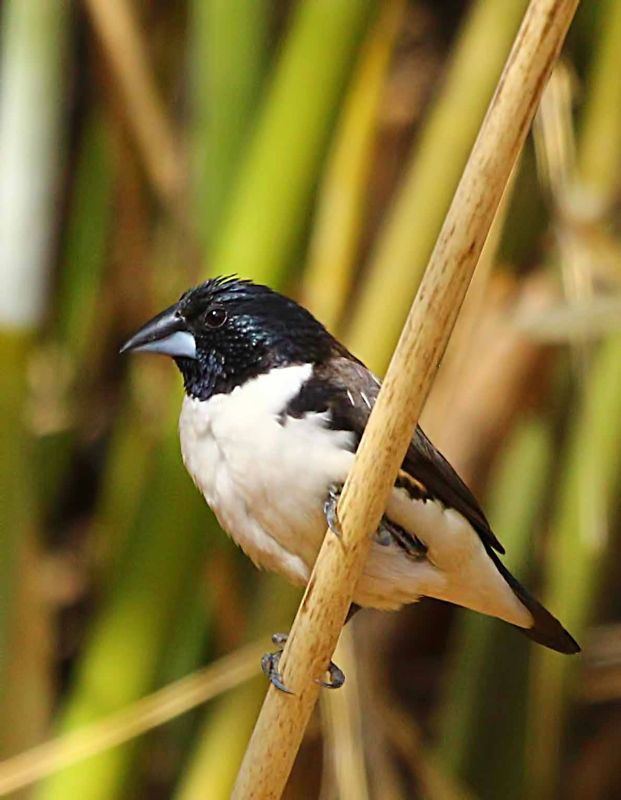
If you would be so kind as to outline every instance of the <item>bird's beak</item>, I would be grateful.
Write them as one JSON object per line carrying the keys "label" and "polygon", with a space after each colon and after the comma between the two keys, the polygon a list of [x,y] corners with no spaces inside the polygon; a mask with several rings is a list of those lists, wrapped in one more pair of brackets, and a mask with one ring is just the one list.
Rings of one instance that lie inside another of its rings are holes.
{"label": "bird's beak", "polygon": [[175,305],[162,312],[148,322],[121,346],[120,353],[131,351],[160,353],[174,357],[196,358],[196,344],[194,336],[188,330],[184,318],[179,314]]}

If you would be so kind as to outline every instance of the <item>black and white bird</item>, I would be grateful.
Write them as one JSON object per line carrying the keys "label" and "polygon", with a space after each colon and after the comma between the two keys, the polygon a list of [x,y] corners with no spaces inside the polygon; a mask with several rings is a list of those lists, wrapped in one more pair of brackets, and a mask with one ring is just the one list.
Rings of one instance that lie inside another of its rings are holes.
{"label": "black and white bird", "polygon": [[[265,286],[234,277],[213,279],[183,294],[178,302],[151,320],[126,342],[121,351],[147,351],[172,356],[183,376],[185,392],[179,424],[182,457],[186,468],[222,526],[257,566],[277,572],[295,584],[306,584],[326,530],[326,515],[335,528],[334,507],[380,387],[380,381],[302,306]],[[355,606],[394,609],[428,595],[510,622],[535,641],[561,653],[577,653],[580,647],[557,619],[528,593],[501,562],[502,547],[475,498],[444,457],[417,426],[354,597]],[[273,682],[281,687],[275,654],[263,663]],[[338,668],[330,664],[331,686],[343,682]]]}

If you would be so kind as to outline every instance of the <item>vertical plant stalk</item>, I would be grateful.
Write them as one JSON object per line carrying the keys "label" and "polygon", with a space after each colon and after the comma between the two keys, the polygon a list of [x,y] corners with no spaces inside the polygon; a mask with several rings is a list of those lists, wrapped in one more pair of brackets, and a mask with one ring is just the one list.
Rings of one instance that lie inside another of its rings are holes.
{"label": "vertical plant stalk", "polygon": [[[132,521],[123,557],[116,560],[114,574],[76,670],[76,678],[61,714],[60,730],[67,733],[116,711],[142,696],[153,687],[164,649],[168,646],[172,626],[177,624],[190,582],[198,584],[205,543],[201,503],[179,462],[176,434],[172,428],[169,434],[160,442],[153,455],[155,462],[136,516]],[[92,800],[111,800],[122,795],[133,765],[134,745],[125,745],[63,770],[50,777],[38,787],[35,796],[41,800],[85,796]]]}
{"label": "vertical plant stalk", "polygon": [[168,117],[151,69],[145,41],[129,0],[85,0],[94,27],[102,43],[124,102],[130,129],[134,136],[147,173],[156,193],[167,207],[172,208],[175,216],[185,183],[185,168],[181,159],[172,123]]}
{"label": "vertical plant stalk", "polygon": [[266,0],[193,0],[190,4],[189,48],[193,104],[193,179],[200,234],[208,246],[217,232],[227,207],[243,150],[251,129],[267,60],[267,43],[271,6]]}
{"label": "vertical plant stalk", "polygon": [[36,463],[33,457],[33,442],[25,425],[23,407],[27,389],[25,365],[31,354],[31,341],[25,334],[13,335],[0,331],[0,356],[3,365],[0,374],[0,543],[2,554],[0,568],[0,758],[37,743],[46,730],[51,703],[51,622],[44,598],[41,571],[42,560],[38,540],[38,502],[33,479]]}
{"label": "vertical plant stalk", "polygon": [[50,702],[49,624],[42,592],[39,545],[37,538],[39,500],[33,480],[38,466],[32,452],[32,440],[24,416],[28,365],[32,350],[33,337],[42,321],[47,304],[50,257],[56,221],[55,197],[62,150],[63,97],[65,92],[63,62],[68,24],[68,2],[42,3],[37,0],[6,0],[1,7],[0,153],[0,339],[0,439],[2,443],[0,462],[0,673],[0,750],[7,753],[38,741],[46,725]]}
{"label": "vertical plant stalk", "polygon": [[[416,138],[403,181],[378,236],[371,255],[367,277],[361,286],[360,296],[348,328],[348,346],[371,367],[381,373],[385,368],[430,254],[480,126],[528,0],[476,0],[469,12],[453,52],[441,90]],[[375,336],[374,328],[382,330],[382,336]]]}
{"label": "vertical plant stalk", "polygon": [[295,694],[286,694],[270,687],[241,768],[233,798],[280,798],[320,690],[316,681],[330,660],[368,554],[372,532],[377,527],[459,310],[512,169],[523,144],[544,87],[576,9],[578,0],[532,0],[461,180],[364,433],[339,503],[339,517],[343,530],[342,539],[327,533],[295,620],[282,659],[283,679]]}
{"label": "vertical plant stalk", "polygon": [[371,796],[366,770],[361,701],[361,689],[358,677],[358,662],[354,628],[349,626],[344,629],[336,650],[335,661],[344,669],[347,679],[342,691],[321,693],[320,703],[324,744],[324,763],[322,785],[330,778],[333,782],[333,790],[330,794],[330,786],[326,786],[326,797],[334,795],[341,800],[368,800]]}
{"label": "vertical plant stalk", "polygon": [[[205,786],[209,786],[209,800],[228,800],[265,691],[265,678],[255,673],[255,679],[229,693],[214,708],[207,711],[203,727],[199,732],[196,749],[192,754],[175,795],[175,800],[204,800]],[[276,630],[282,629],[295,611],[299,597],[299,590],[285,583],[277,576],[266,576],[259,585],[256,599],[249,624],[248,634],[250,638]],[[227,743],[226,752],[221,747],[225,739]]]}
{"label": "vertical plant stalk", "polygon": [[405,3],[401,0],[383,0],[382,6],[362,48],[357,68],[338,123],[321,186],[309,251],[309,260],[304,275],[303,301],[329,329],[335,330],[349,296],[364,217],[365,198],[376,136],[378,109],[395,41],[403,18]]}
{"label": "vertical plant stalk", "polygon": [[7,0],[0,9],[2,16],[2,42],[0,101],[0,270],[2,289],[0,293],[0,326],[31,330],[38,326],[44,314],[47,298],[49,257],[55,225],[54,208],[61,148],[61,123],[64,93],[63,60],[68,21],[68,1],[64,0],[50,4],[29,0]]}
{"label": "vertical plant stalk", "polygon": [[590,73],[587,88],[587,97],[582,126],[579,159],[579,171],[585,190],[594,196],[586,198],[595,203],[596,213],[606,209],[614,197],[617,184],[615,179],[618,175],[621,164],[621,152],[618,145],[621,140],[621,35],[621,0],[605,0],[599,9],[600,41]]}
{"label": "vertical plant stalk", "polygon": [[316,180],[317,170],[323,155],[337,106],[359,44],[374,6],[373,0],[302,0],[295,8],[290,28],[279,56],[235,185],[235,192],[213,251],[212,266],[214,272],[248,274],[250,267],[255,280],[278,282],[300,243]]}

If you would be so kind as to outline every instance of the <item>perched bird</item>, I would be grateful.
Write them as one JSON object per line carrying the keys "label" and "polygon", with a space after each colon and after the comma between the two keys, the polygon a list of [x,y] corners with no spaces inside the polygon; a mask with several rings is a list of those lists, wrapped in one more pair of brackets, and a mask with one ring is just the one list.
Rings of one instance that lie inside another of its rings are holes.
{"label": "perched bird", "polygon": [[[233,277],[212,279],[184,293],[178,302],[155,317],[126,342],[121,351],[146,351],[171,355],[183,376],[185,392],[179,423],[182,457],[186,468],[224,529],[258,566],[278,572],[295,584],[306,584],[328,523],[337,534],[336,503],[380,387],[380,381],[302,306],[267,287]],[[350,615],[359,606],[392,610],[425,596],[442,599],[509,622],[537,642],[562,653],[577,653],[580,647],[557,619],[528,593],[501,562],[502,547],[475,498],[444,457],[417,426],[357,587]],[[274,684],[284,689],[278,670],[278,652],[264,657],[263,667]],[[342,684],[343,674],[331,662],[329,687]],[[281,644],[285,637],[279,634],[273,641]]]}

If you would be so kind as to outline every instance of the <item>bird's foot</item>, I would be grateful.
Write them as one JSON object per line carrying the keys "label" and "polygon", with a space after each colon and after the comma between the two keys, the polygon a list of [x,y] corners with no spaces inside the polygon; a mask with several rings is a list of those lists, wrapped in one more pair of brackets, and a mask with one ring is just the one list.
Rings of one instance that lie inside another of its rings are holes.
{"label": "bird's foot", "polygon": [[343,535],[337,512],[337,506],[342,490],[342,485],[332,484],[329,488],[327,497],[324,503],[324,512],[329,529],[339,538]]}
{"label": "bird's foot", "polygon": [[[290,694],[294,694],[291,690],[287,688],[283,682],[279,669],[279,664],[283,651],[282,647],[276,651],[264,654],[261,660],[261,664],[262,670],[272,685],[281,691]],[[287,642],[288,635],[283,633],[276,633],[271,636],[273,644],[278,645],[283,645]]]}
{"label": "bird's foot", "polygon": [[[262,670],[270,682],[279,690],[289,694],[295,694],[284,683],[279,668],[279,664],[283,650],[281,646],[280,649],[271,653],[267,653],[262,657],[261,662]],[[345,676],[343,672],[334,662],[330,661],[326,671],[330,677],[328,681],[316,679],[316,682],[324,688],[336,689],[341,687],[345,680]],[[276,645],[283,645],[287,642],[288,635],[283,633],[276,633],[272,635],[272,642]]]}

